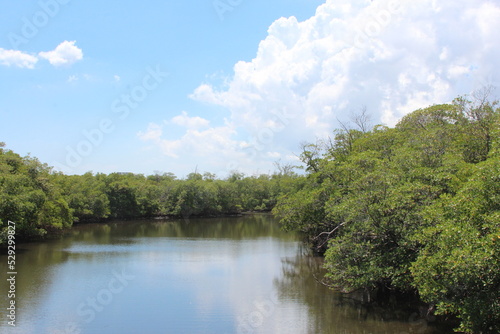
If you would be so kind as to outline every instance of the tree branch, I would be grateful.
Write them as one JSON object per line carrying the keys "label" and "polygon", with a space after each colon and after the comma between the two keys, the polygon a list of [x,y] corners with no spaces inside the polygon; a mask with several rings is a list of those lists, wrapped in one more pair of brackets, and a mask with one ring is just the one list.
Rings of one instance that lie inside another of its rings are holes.
{"label": "tree branch", "polygon": [[331,231],[329,232],[323,232],[317,235],[314,239],[315,240],[319,239],[321,236],[326,234],[327,236],[326,240],[318,246],[316,247],[319,248],[320,248],[324,246],[329,239],[331,234],[332,234],[336,231],[342,226],[346,224],[346,222],[342,222]]}

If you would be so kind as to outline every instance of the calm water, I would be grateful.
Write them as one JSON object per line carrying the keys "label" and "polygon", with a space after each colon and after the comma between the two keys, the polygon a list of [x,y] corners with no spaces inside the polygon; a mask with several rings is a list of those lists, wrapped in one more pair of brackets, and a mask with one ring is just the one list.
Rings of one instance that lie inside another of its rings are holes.
{"label": "calm water", "polygon": [[[331,291],[316,281],[315,276],[321,276],[320,259],[308,256],[297,235],[281,232],[272,217],[265,214],[235,218],[115,222],[106,224],[78,226],[68,235],[60,239],[42,243],[18,245],[16,293],[17,316],[15,329],[7,325],[8,288],[6,278],[0,281],[1,333],[65,334],[188,333],[218,334],[249,333],[354,333],[449,333],[434,328],[432,323],[418,317],[418,307],[409,310],[404,304],[392,309],[361,307],[354,301]],[[1,255],[2,275],[6,276],[7,256]]]}

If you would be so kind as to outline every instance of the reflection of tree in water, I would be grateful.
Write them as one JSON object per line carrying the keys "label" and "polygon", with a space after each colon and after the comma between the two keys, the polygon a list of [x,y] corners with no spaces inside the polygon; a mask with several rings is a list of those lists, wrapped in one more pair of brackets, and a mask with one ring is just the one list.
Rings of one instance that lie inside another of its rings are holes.
{"label": "reflection of tree in water", "polygon": [[295,257],[282,260],[282,267],[283,275],[275,281],[280,301],[291,300],[302,303],[308,307],[309,313],[309,333],[340,333],[359,334],[363,333],[384,334],[395,333],[399,334],[408,333],[434,334],[441,333],[454,333],[448,325],[437,324],[433,316],[427,316],[427,306],[420,303],[413,297],[397,297],[393,296],[368,303],[361,302],[363,296],[354,294],[344,294],[333,291],[319,281],[325,273],[322,267],[323,259],[318,257],[309,256],[307,249],[301,249],[299,254]]}
{"label": "reflection of tree in water", "polygon": [[281,230],[279,225],[270,214],[256,214],[237,217],[202,218],[159,220],[113,221],[107,223],[82,225],[72,229],[69,234],[74,241],[85,241],[90,239],[95,243],[102,244],[133,243],[135,238],[156,238],[163,237],[197,239],[227,239],[238,240],[270,237],[290,241],[295,241],[297,236],[293,233],[286,233]]}

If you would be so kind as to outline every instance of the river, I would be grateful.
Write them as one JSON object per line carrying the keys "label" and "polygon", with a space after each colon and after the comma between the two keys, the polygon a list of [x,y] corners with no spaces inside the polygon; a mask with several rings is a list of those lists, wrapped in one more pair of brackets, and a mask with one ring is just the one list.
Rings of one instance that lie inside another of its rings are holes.
{"label": "river", "polygon": [[[399,305],[395,307],[361,306],[353,299],[332,291],[316,281],[322,276],[321,259],[310,256],[296,234],[282,232],[271,215],[251,215],[243,217],[201,218],[185,220],[156,220],[124,221],[76,226],[66,235],[56,240],[18,245],[16,251],[16,327],[8,325],[9,287],[6,278],[0,281],[1,305],[0,333],[51,334],[162,334],[166,333],[235,334],[260,333],[272,334],[333,333],[357,334],[408,333],[449,333],[424,316],[417,305]],[[7,257],[3,254],[0,258],[6,275]]]}

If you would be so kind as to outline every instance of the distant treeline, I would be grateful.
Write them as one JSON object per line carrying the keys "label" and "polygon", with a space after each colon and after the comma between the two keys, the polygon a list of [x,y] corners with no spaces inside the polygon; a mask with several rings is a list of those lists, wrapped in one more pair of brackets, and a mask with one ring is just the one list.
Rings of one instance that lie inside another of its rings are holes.
{"label": "distant treeline", "polygon": [[461,331],[476,333],[500,333],[500,110],[495,102],[488,102],[486,89],[470,101],[465,98],[457,98],[453,104],[437,105],[408,114],[393,129],[383,126],[369,127],[365,113],[354,117],[355,128],[344,126],[332,139],[321,144],[304,145],[302,157],[309,173],[304,186],[298,191],[283,197],[277,204],[274,211],[286,229],[303,231],[317,250],[325,254],[328,283],[336,289],[347,292],[363,289],[367,291],[394,290],[415,292],[441,315],[457,315],[461,320]]}
{"label": "distant treeline", "polygon": [[31,157],[24,157],[0,147],[0,218],[3,222],[0,240],[5,240],[7,219],[15,222],[21,236],[38,236],[80,221],[95,221],[111,218],[132,218],[168,215],[180,217],[233,214],[249,210],[272,210],[285,229],[304,232],[315,250],[325,255],[326,279],[333,288],[345,292],[360,290],[393,290],[416,293],[438,314],[458,316],[461,320],[461,331],[473,333],[500,333],[500,108],[487,98],[487,89],[470,101],[466,97],[458,98],[451,104],[437,105],[408,114],[393,128],[370,125],[367,115],[363,113],[353,118],[354,127],[343,125],[330,140],[314,144],[303,144],[301,157],[306,169],[306,175],[299,176],[287,165],[274,174],[249,177],[235,172],[222,181],[209,173],[193,173],[181,181],[171,174],[146,176],[133,174],[101,174],[67,175],[52,172],[50,167]]}
{"label": "distant treeline", "polygon": [[[17,239],[37,238],[64,228],[71,227],[73,223],[84,222],[96,222],[108,219],[124,219],[167,216],[186,218],[190,216],[214,216],[240,213],[244,211],[270,211],[284,192],[295,191],[301,178],[288,167],[280,167],[282,171],[272,175],[246,176],[236,171],[224,180],[218,179],[212,174],[191,173],[184,179],[177,179],[173,173],[167,173],[147,176],[130,173],[94,174],[90,172],[83,175],[68,175],[58,172],[53,172],[52,168],[32,157],[22,157],[8,149],[2,144],[0,148],[0,220],[6,225],[9,220],[15,223]],[[6,229],[0,233],[0,242],[6,241]]]}

